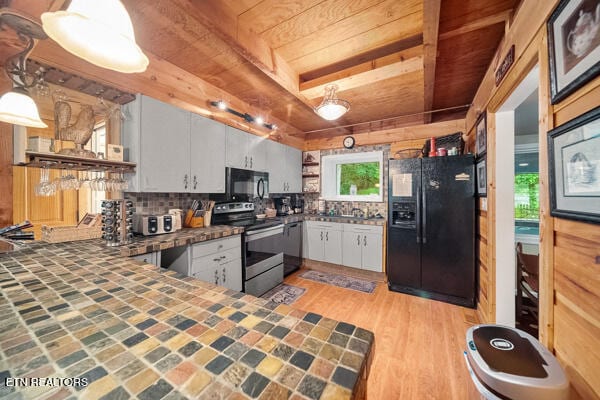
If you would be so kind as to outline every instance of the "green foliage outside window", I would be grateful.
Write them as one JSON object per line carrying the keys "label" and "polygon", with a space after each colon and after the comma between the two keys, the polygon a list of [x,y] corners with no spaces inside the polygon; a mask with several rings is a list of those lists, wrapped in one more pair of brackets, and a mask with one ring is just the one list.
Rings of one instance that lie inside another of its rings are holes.
{"label": "green foliage outside window", "polygon": [[515,219],[524,219],[539,220],[539,173],[523,173],[515,175]]}
{"label": "green foliage outside window", "polygon": [[[363,163],[352,163],[338,164],[337,166],[338,170],[340,195],[363,195],[380,194],[380,162],[365,162]],[[356,193],[352,192],[354,191],[353,185],[356,189]]]}

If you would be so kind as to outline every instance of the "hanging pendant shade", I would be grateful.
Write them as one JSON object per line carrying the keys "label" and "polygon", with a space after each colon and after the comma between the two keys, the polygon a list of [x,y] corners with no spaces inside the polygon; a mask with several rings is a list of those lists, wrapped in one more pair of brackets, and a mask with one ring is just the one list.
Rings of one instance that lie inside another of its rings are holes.
{"label": "hanging pendant shade", "polygon": [[335,120],[339,118],[347,112],[350,108],[350,103],[345,100],[338,99],[336,95],[337,85],[327,85],[324,90],[325,90],[325,95],[322,101],[314,110],[318,115],[327,120]]}
{"label": "hanging pendant shade", "polygon": [[4,94],[0,98],[0,121],[23,126],[39,128],[46,128],[48,127],[40,118],[37,107],[34,102],[25,89],[19,87],[15,87],[10,91]]}
{"label": "hanging pendant shade", "polygon": [[42,25],[46,34],[66,50],[91,63],[104,68],[126,73],[142,72],[146,70],[149,60],[136,43],[132,23],[126,9],[119,0],[72,0],[66,11],[46,12],[41,15]]}

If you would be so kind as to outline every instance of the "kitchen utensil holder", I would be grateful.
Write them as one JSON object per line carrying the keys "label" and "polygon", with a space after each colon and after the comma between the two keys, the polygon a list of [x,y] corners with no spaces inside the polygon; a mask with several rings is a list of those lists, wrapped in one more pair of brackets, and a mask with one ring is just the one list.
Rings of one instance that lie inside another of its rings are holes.
{"label": "kitchen utensil holder", "polygon": [[106,200],[102,201],[102,237],[105,241],[107,246],[112,247],[131,243],[133,238],[133,203],[128,200],[118,199],[116,200]]}

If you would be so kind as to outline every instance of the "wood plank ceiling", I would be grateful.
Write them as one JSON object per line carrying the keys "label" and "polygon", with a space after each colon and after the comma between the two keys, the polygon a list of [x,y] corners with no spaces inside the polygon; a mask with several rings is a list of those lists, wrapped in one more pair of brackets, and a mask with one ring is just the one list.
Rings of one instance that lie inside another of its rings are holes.
{"label": "wood plank ceiling", "polygon": [[[262,110],[264,118],[274,117],[309,135],[338,135],[378,128],[418,124],[465,116],[466,108],[444,113],[422,114],[433,109],[459,107],[470,103],[503,35],[505,28],[519,0],[311,0],[216,0],[204,1],[182,0],[122,0],[131,15],[138,43],[145,51],[213,85],[255,109]],[[340,86],[338,97],[351,102],[351,110],[336,122],[322,120],[311,109],[322,100],[324,85],[334,82]],[[346,125],[355,125],[342,129],[334,129]]]}

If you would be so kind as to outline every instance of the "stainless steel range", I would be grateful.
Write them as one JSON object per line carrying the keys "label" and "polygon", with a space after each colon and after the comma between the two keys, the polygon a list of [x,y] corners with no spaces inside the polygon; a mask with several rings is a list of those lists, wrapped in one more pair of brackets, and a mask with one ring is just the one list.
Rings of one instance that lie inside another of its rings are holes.
{"label": "stainless steel range", "polygon": [[230,202],[217,204],[213,211],[213,224],[224,224],[244,227],[242,252],[244,292],[252,295],[259,296],[283,282],[284,270],[283,266],[284,250],[284,241],[283,234],[284,226],[279,219],[267,219],[257,220],[254,214],[254,204],[246,202]]}

